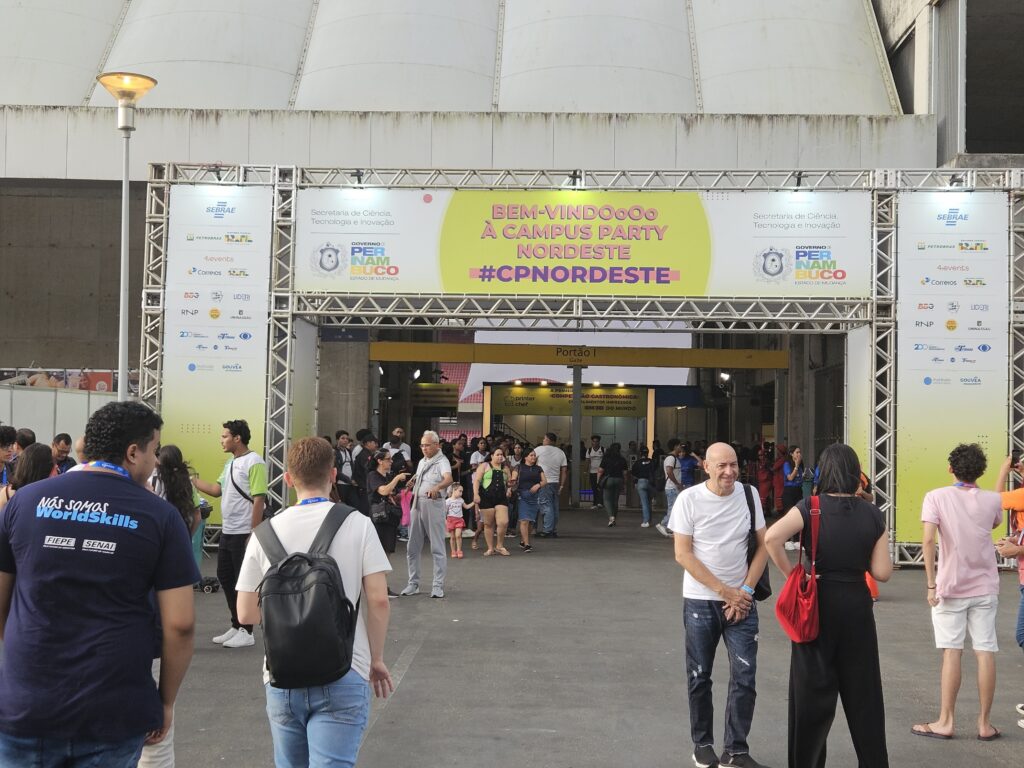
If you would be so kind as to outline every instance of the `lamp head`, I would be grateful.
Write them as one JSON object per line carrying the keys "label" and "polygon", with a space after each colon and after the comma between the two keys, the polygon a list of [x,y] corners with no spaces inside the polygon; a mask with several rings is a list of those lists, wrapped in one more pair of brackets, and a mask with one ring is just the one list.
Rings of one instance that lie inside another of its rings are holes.
{"label": "lamp head", "polygon": [[157,84],[157,80],[144,75],[126,72],[107,72],[97,76],[96,80],[118,101],[118,129],[130,131],[134,129],[134,109],[137,102]]}

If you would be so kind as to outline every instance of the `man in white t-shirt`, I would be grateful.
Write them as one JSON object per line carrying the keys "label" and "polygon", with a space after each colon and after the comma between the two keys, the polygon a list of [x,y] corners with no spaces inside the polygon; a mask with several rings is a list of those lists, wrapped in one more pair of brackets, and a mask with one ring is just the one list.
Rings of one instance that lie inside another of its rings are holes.
{"label": "man in white t-shirt", "polygon": [[538,498],[540,521],[540,529],[536,535],[543,537],[558,537],[557,525],[559,514],[559,495],[566,482],[568,462],[564,451],[557,446],[557,433],[549,432],[544,435],[541,445],[534,449],[537,459],[537,463],[541,468],[548,483],[538,491]]}
{"label": "man in white t-shirt", "polygon": [[667,444],[668,452],[663,461],[663,468],[666,479],[665,486],[666,510],[664,517],[655,527],[663,536],[671,537],[669,521],[677,497],[684,488],[680,472],[680,459],[683,448],[682,442],[677,438],[671,438]]}
{"label": "man in white t-shirt", "polygon": [[586,452],[586,458],[589,464],[588,471],[593,503],[593,507],[597,508],[603,506],[601,499],[601,495],[598,489],[598,474],[604,455],[604,450],[601,444],[601,438],[598,434],[591,437],[591,443]]}
{"label": "man in white t-shirt", "polygon": [[222,530],[218,542],[217,577],[221,584],[230,611],[231,625],[227,631],[212,638],[213,642],[228,648],[253,646],[252,625],[239,623],[236,604],[236,584],[250,533],[263,519],[267,489],[267,477],[266,466],[261,456],[248,448],[251,432],[246,420],[232,420],[224,423],[220,440],[223,451],[231,455],[216,482],[210,482],[194,477],[193,484],[201,493],[221,499]]}
{"label": "man in white t-shirt", "polygon": [[425,431],[419,445],[424,458],[418,463],[415,474],[408,482],[414,492],[410,514],[409,537],[407,546],[408,584],[400,593],[401,597],[419,594],[421,549],[425,540],[429,541],[433,562],[432,598],[443,598],[447,567],[445,491],[453,482],[451,464],[440,449],[440,439],[435,431]]}
{"label": "man in white t-shirt", "polygon": [[[360,607],[357,618],[350,671],[333,683],[302,689],[286,689],[271,687],[265,661],[263,667],[269,719],[277,765],[354,765],[368,720],[371,690],[382,699],[395,689],[383,657],[390,610],[385,576],[391,569],[372,522],[363,514],[351,513],[337,532],[328,552],[338,565],[346,598]],[[297,440],[289,450],[285,483],[296,488],[298,503],[273,517],[270,524],[287,553],[307,552],[332,505],[328,498],[336,473],[331,445],[316,436]],[[239,615],[242,621],[255,624],[261,620],[257,588],[271,565],[256,536],[250,537],[237,583]]]}
{"label": "man in white t-shirt", "polygon": [[[747,741],[754,710],[758,636],[758,616],[752,593],[767,562],[764,516],[757,495],[753,494],[758,549],[751,562],[747,563],[750,511],[740,482],[737,455],[730,445],[720,442],[709,446],[704,464],[709,480],[682,491],[673,505],[669,525],[674,534],[676,560],[685,570],[683,581],[683,605],[691,734],[694,746],[693,760],[698,768],[720,765],[724,768],[759,768],[760,764],[750,756]],[[717,646],[723,638],[729,653],[730,668],[724,748],[721,759],[715,754],[713,731],[712,670]]]}

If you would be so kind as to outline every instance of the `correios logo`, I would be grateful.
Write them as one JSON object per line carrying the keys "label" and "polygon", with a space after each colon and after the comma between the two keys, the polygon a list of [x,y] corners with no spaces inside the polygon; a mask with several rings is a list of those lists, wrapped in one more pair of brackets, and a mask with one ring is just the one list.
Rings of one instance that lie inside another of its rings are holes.
{"label": "correios logo", "polygon": [[228,205],[227,201],[218,201],[215,205],[206,207],[206,213],[213,214],[213,219],[224,219],[226,215],[233,214],[236,212],[236,208]]}
{"label": "correios logo", "polygon": [[957,280],[935,279],[927,276],[920,279],[920,284],[928,286],[947,286],[952,287],[957,285]]}
{"label": "correios logo", "polygon": [[210,270],[193,267],[186,273],[191,276],[222,276],[222,271],[218,270]]}

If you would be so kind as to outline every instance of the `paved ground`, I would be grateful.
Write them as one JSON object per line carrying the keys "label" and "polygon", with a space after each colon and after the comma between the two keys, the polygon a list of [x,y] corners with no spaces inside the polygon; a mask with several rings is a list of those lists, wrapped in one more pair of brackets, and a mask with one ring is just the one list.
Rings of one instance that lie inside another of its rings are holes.
{"label": "paved ground", "polygon": [[[672,561],[671,544],[653,529],[639,530],[639,513],[623,513],[618,528],[606,529],[601,515],[588,511],[564,514],[560,540],[539,540],[534,553],[484,559],[467,550],[466,560],[450,562],[447,600],[433,600],[424,595],[394,601],[386,657],[399,688],[388,702],[375,704],[359,763],[362,768],[481,766],[584,768],[692,766],[683,665],[679,567]],[[994,723],[1006,734],[999,742],[981,743],[974,739],[977,708],[973,658],[966,660],[957,741],[945,742],[911,736],[910,726],[937,714],[939,655],[933,647],[922,570],[895,573],[876,607],[886,697],[888,745],[893,767],[1024,765],[1024,731],[1016,727],[1015,703],[1024,700],[1024,659],[1013,639],[1018,599],[1015,574],[1004,574],[999,624],[1000,653]],[[261,647],[226,651],[208,640],[224,629],[226,610],[222,595],[199,596],[196,654],[178,705],[177,765],[189,768],[272,766],[272,754],[260,675]],[[753,756],[775,768],[786,765],[786,698],[790,645],[776,623],[771,602],[762,605],[757,708],[750,740]],[[829,745],[829,766],[857,765],[840,709]],[[716,734],[721,735],[727,668],[723,651],[716,666]],[[401,549],[394,559],[393,587],[404,586],[405,558]],[[213,561],[205,562],[204,573],[213,573]]]}

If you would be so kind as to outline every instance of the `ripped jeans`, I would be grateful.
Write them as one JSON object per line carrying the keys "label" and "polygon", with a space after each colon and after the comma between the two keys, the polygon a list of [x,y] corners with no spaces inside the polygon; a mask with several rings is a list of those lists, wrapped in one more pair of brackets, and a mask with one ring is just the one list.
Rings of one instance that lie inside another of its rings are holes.
{"label": "ripped jeans", "polygon": [[684,598],[683,605],[691,736],[695,746],[714,745],[713,728],[714,713],[711,674],[718,644],[723,637],[729,657],[730,675],[725,717],[724,749],[734,754],[748,753],[747,737],[751,726],[756,696],[755,680],[758,643],[758,617],[755,603],[749,615],[742,621],[735,623],[725,622],[724,602]]}

